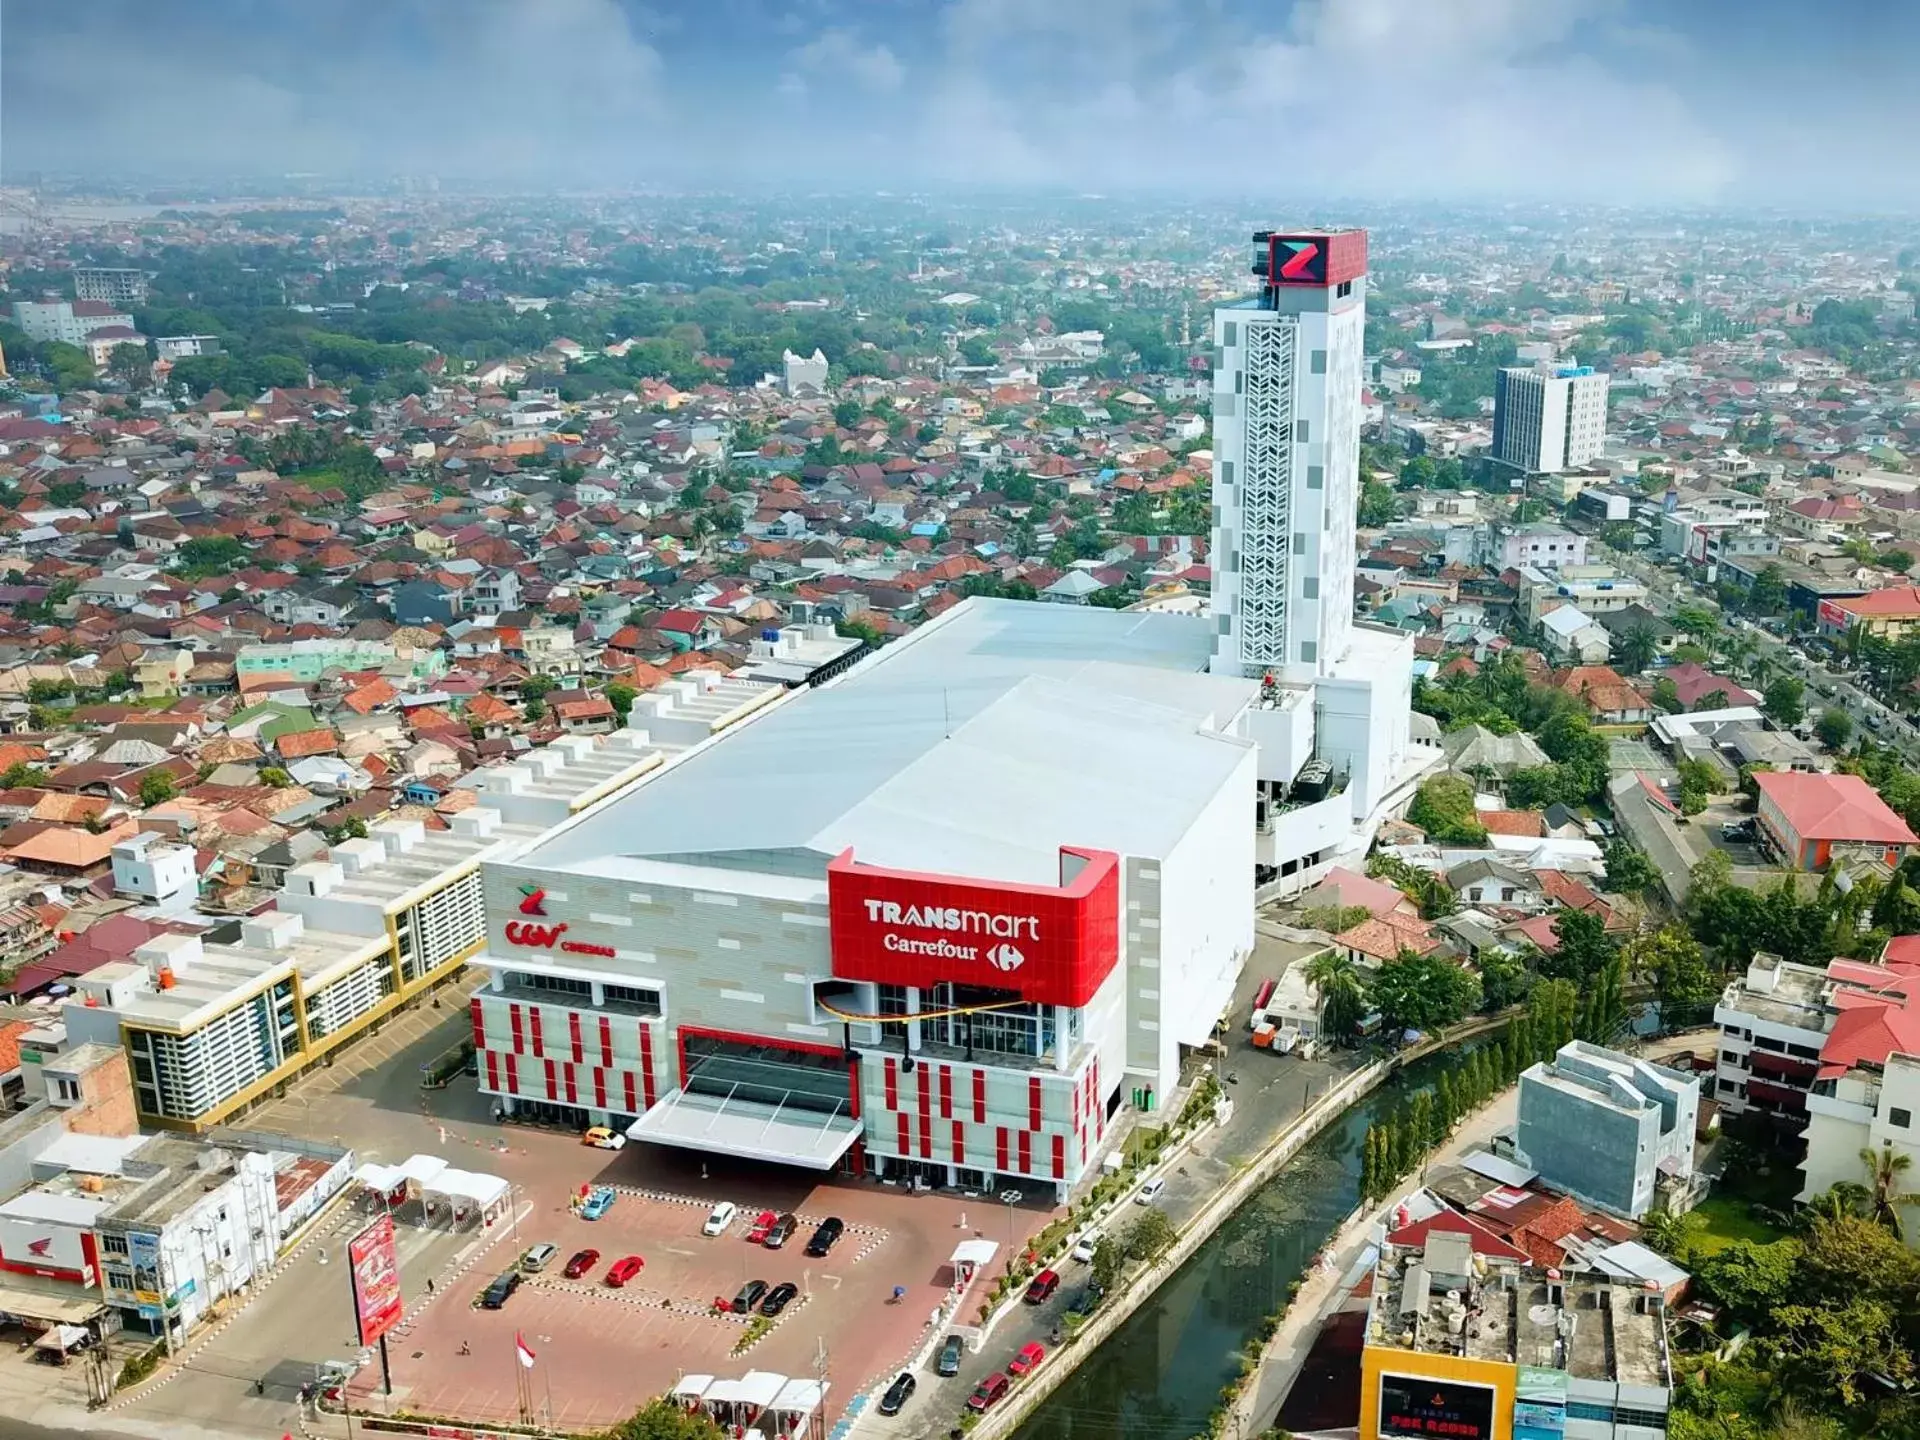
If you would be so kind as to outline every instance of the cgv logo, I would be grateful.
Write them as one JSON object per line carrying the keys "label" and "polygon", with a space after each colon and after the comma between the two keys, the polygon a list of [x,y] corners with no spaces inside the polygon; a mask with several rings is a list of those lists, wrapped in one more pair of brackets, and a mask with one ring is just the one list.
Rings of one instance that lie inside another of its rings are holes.
{"label": "cgv logo", "polygon": [[564,923],[553,925],[539,925],[518,921],[509,921],[504,928],[504,935],[509,943],[540,948],[552,948],[569,927]]}

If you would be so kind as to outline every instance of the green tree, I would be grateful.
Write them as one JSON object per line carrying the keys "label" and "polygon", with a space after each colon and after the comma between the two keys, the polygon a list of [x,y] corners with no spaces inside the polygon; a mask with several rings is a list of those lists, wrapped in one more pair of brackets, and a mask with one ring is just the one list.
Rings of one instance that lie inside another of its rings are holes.
{"label": "green tree", "polygon": [[1868,1176],[1869,1208],[1871,1217],[1896,1237],[1904,1239],[1903,1209],[1920,1202],[1920,1197],[1905,1194],[1905,1177],[1912,1164],[1911,1155],[1894,1150],[1889,1140],[1879,1150],[1864,1146],[1858,1153]]}
{"label": "green tree", "polygon": [[606,686],[605,695],[620,720],[624,722],[631,711],[639,692],[632,685],[619,681],[614,681]]}
{"label": "green tree", "polygon": [[292,784],[292,778],[287,770],[278,766],[266,766],[258,772],[260,782],[272,788],[286,788]]}
{"label": "green tree", "polygon": [[1177,1231],[1171,1219],[1159,1207],[1148,1207],[1126,1225],[1121,1233],[1120,1240],[1128,1256],[1133,1259],[1144,1262],[1153,1260],[1177,1239]]}
{"label": "green tree", "polygon": [[1785,727],[1792,727],[1799,724],[1805,713],[1804,697],[1805,689],[1804,682],[1794,675],[1782,675],[1766,687],[1763,699],[1763,712],[1777,723]]}
{"label": "green tree", "polygon": [[1637,978],[1652,981],[1663,1027],[1672,1031],[1708,1012],[1719,991],[1719,977],[1706,960],[1702,947],[1679,923],[1671,923],[1659,929],[1641,933],[1627,942],[1622,951],[1629,969]]}
{"label": "green tree", "polygon": [[725,1431],[702,1412],[691,1412],[666,1399],[654,1400],[608,1432],[608,1440],[725,1440]]}
{"label": "green tree", "polygon": [[1829,707],[1823,710],[1815,724],[1815,734],[1821,744],[1831,751],[1838,752],[1844,748],[1854,732],[1854,723],[1851,715],[1841,709]]}
{"label": "green tree", "polygon": [[21,788],[41,788],[46,785],[49,775],[47,771],[22,761],[16,762],[0,774],[0,791]]}
{"label": "green tree", "polygon": [[1490,1012],[1496,1012],[1523,1001],[1531,988],[1534,977],[1521,958],[1496,950],[1488,950],[1479,957],[1478,966],[1483,993],[1483,1007]]}
{"label": "green tree", "polygon": [[1370,480],[1363,483],[1357,514],[1357,522],[1362,528],[1375,529],[1389,525],[1396,517],[1398,508],[1394,489],[1384,484]]}
{"label": "green tree", "polygon": [[1389,1030],[1435,1031],[1455,1022],[1478,1008],[1481,998],[1479,979],[1453,961],[1434,956],[1420,956],[1404,950],[1397,958],[1381,964],[1370,986],[1370,998]]}
{"label": "green tree", "polygon": [[1111,1291],[1118,1282],[1126,1264],[1126,1250],[1112,1235],[1102,1235],[1096,1245],[1091,1265],[1093,1281],[1106,1291]]}
{"label": "green tree", "polygon": [[1660,872],[1645,853],[1624,836],[1616,836],[1608,842],[1604,852],[1604,862],[1608,887],[1617,894],[1644,896],[1657,890],[1661,884]]}
{"label": "green tree", "polygon": [[1697,1260],[1697,1272],[1703,1285],[1744,1324],[1763,1324],[1774,1309],[1792,1297],[1798,1284],[1802,1247],[1800,1241],[1789,1238],[1765,1244],[1739,1240]]}
{"label": "green tree", "polygon": [[1614,1042],[1625,1021],[1624,991],[1626,967],[1624,956],[1616,952],[1592,979],[1583,993],[1576,1016],[1575,1037],[1593,1044],[1609,1045]]}
{"label": "green tree", "polygon": [[1329,949],[1314,957],[1307,965],[1306,977],[1318,990],[1320,997],[1320,1022],[1322,1033],[1341,1041],[1349,1040],[1367,1012],[1367,998],[1357,967],[1345,950]]}
{"label": "green tree", "polygon": [[1435,843],[1483,847],[1488,841],[1487,831],[1477,820],[1472,783],[1463,776],[1445,774],[1424,781],[1418,789],[1407,813],[1408,821],[1424,830]]}
{"label": "green tree", "polygon": [[542,675],[531,675],[522,680],[519,687],[520,697],[524,700],[532,700],[542,698],[558,687],[558,683],[553,677]]}
{"label": "green tree", "polygon": [[1666,713],[1673,714],[1681,713],[1685,708],[1684,702],[1680,699],[1675,681],[1669,676],[1660,676],[1654,681],[1650,697],[1654,706]]}
{"label": "green tree", "polygon": [[1529,1012],[1534,1030],[1535,1045],[1534,1058],[1540,1060],[1549,1058],[1573,1038],[1574,1021],[1579,1003],[1579,990],[1570,979],[1557,978],[1546,980],[1536,985],[1529,996]]}
{"label": "green tree", "polygon": [[174,798],[176,791],[176,781],[172,773],[164,770],[152,770],[142,777],[138,791],[138,796],[143,807],[153,807]]}
{"label": "green tree", "polygon": [[1555,916],[1553,927],[1558,943],[1553,952],[1541,954],[1534,967],[1545,977],[1566,979],[1584,984],[1612,960],[1618,947],[1617,939],[1606,932],[1604,919],[1596,914],[1564,908]]}
{"label": "green tree", "polygon": [[1723,783],[1720,772],[1710,761],[1683,758],[1676,767],[1679,779],[1679,801],[1682,812],[1688,815],[1696,814],[1705,809],[1712,796],[1720,792]]}
{"label": "green tree", "polygon": [[1622,673],[1630,675],[1644,671],[1652,662],[1658,650],[1658,638],[1655,629],[1643,620],[1628,626],[1618,638],[1616,656]]}
{"label": "green tree", "polygon": [[1777,1307],[1769,1316],[1775,1333],[1768,1346],[1789,1386],[1815,1405],[1835,1398],[1845,1407],[1860,1406],[1868,1397],[1869,1385],[1877,1395],[1882,1385],[1905,1387],[1915,1374],[1914,1358],[1902,1340],[1894,1308],[1885,1302],[1861,1298],[1840,1307],[1795,1305]]}
{"label": "green tree", "polygon": [[113,346],[109,352],[105,368],[109,375],[133,388],[147,384],[151,378],[151,359],[144,344],[122,342]]}

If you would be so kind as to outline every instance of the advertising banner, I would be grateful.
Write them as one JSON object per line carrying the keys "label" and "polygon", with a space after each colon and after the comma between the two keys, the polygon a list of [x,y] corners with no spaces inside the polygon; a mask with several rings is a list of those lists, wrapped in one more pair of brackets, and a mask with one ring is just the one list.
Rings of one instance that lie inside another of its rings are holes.
{"label": "advertising banner", "polygon": [[1514,1440],[1561,1440],[1564,1435],[1569,1382],[1566,1372],[1550,1368],[1521,1366],[1519,1370],[1514,1411]]}
{"label": "advertising banner", "polygon": [[392,1216],[382,1215],[348,1244],[349,1271],[360,1345],[371,1346],[401,1320],[403,1307]]}
{"label": "advertising banner", "polygon": [[1379,1434],[1383,1437],[1406,1436],[1444,1437],[1448,1440],[1492,1440],[1496,1392],[1492,1386],[1385,1373],[1380,1380]]}
{"label": "advertising banner", "polygon": [[85,1283],[93,1283],[82,1231],[63,1224],[8,1215],[0,1217],[0,1261],[8,1271],[69,1278],[84,1278]]}
{"label": "advertising banner", "polygon": [[1024,885],[870,866],[857,862],[849,849],[828,865],[832,966],[835,977],[925,988],[943,981],[1012,991],[1028,1002],[1078,1007],[1087,1005],[1113,968],[1118,953],[1118,858],[1109,852],[1064,849],[1061,869],[1072,878],[1060,886]]}

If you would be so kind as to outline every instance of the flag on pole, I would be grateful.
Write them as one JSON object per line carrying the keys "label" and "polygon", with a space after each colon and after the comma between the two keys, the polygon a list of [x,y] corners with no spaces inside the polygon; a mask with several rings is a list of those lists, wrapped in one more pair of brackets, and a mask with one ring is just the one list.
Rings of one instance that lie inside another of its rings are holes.
{"label": "flag on pole", "polygon": [[517,1358],[521,1366],[527,1369],[533,1368],[536,1360],[536,1353],[528,1346],[520,1332],[516,1332],[515,1342]]}

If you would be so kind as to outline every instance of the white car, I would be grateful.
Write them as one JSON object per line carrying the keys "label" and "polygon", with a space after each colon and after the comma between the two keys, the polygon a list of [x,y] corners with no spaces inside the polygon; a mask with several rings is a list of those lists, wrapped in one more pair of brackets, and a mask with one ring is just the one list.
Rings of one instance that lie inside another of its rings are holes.
{"label": "white car", "polygon": [[1076,1261],[1085,1263],[1093,1261],[1101,1237],[1098,1231],[1089,1230],[1079,1237],[1071,1251],[1071,1258]]}
{"label": "white car", "polygon": [[702,1234],[709,1237],[721,1235],[729,1228],[738,1213],[735,1203],[722,1201],[713,1207],[702,1227]]}
{"label": "white car", "polygon": [[1152,1205],[1165,1188],[1166,1182],[1164,1178],[1155,1178],[1145,1183],[1134,1197],[1134,1203],[1141,1205]]}

